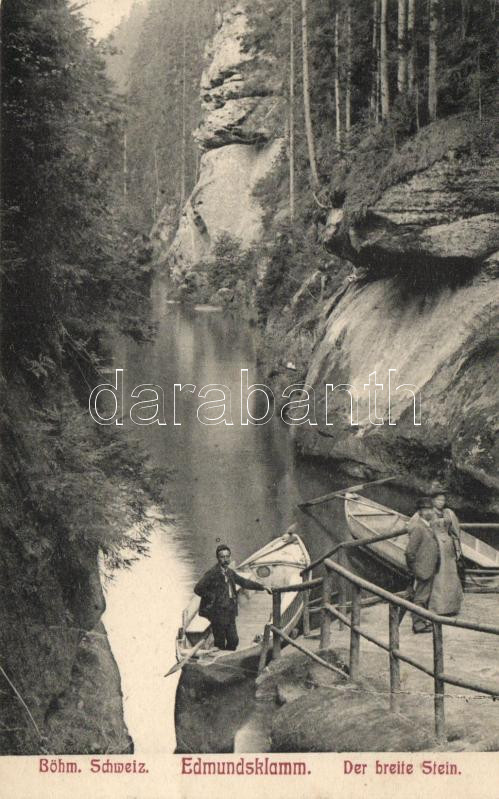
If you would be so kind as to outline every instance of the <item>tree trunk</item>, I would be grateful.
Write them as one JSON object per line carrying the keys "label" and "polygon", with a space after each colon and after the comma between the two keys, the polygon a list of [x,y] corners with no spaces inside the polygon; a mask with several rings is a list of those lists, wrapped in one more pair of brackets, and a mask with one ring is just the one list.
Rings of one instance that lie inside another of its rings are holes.
{"label": "tree trunk", "polygon": [[408,60],[407,67],[407,89],[410,96],[414,95],[415,81],[415,59],[416,55],[415,46],[415,0],[408,0],[407,27]]}
{"label": "tree trunk", "polygon": [[429,0],[429,50],[428,73],[428,109],[430,121],[434,121],[437,116],[437,70],[438,50],[437,41],[438,29],[437,0]]}
{"label": "tree trunk", "polygon": [[157,144],[155,144],[153,153],[154,157],[155,184],[156,189],[154,207],[154,218],[156,222],[156,220],[159,212],[161,201],[160,187],[159,170],[157,152]]}
{"label": "tree trunk", "polygon": [[387,40],[387,8],[388,0],[381,0],[380,33],[380,77],[381,105],[382,119],[388,118],[390,107],[389,84],[388,63]]}
{"label": "tree trunk", "polygon": [[181,191],[180,196],[180,213],[181,213],[185,202],[186,192],[186,31],[185,10],[184,8],[182,28],[182,86],[181,133],[181,166],[180,187]]}
{"label": "tree trunk", "polygon": [[294,18],[294,0],[290,0],[289,6],[290,22],[289,32],[290,38],[290,43],[289,56],[290,60],[289,71],[289,193],[290,221],[293,222],[295,215],[295,149],[294,126],[295,79],[295,75]]}
{"label": "tree trunk", "polygon": [[123,137],[123,198],[125,206],[127,202],[128,186],[128,164],[127,141],[127,134],[125,129]]}
{"label": "tree trunk", "polygon": [[347,9],[346,16],[346,81],[345,104],[345,130],[348,137],[351,127],[351,84],[352,62],[352,25],[351,6],[349,2]]}
{"label": "tree trunk", "polygon": [[405,94],[407,87],[407,44],[406,40],[407,34],[407,0],[398,0],[398,29],[397,44],[398,54],[397,77],[397,87],[399,95]]}
{"label": "tree trunk", "polygon": [[336,10],[335,17],[335,57],[334,78],[335,100],[335,121],[336,141],[337,147],[341,146],[342,131],[341,126],[341,108],[340,85],[340,59],[339,36],[339,14]]}
{"label": "tree trunk", "polygon": [[482,101],[481,78],[481,49],[479,44],[477,58],[477,93],[478,113],[478,117],[480,122],[482,122]]}
{"label": "tree trunk", "polygon": [[305,124],[308,151],[313,188],[318,188],[319,182],[316,160],[315,147],[312,125],[310,103],[310,86],[309,75],[308,52],[307,4],[307,0],[302,0],[301,4],[302,10],[302,37],[303,77],[303,93]]}
{"label": "tree trunk", "polygon": [[378,47],[379,8],[379,0],[373,0],[372,33],[372,82],[370,102],[370,109],[372,118],[376,124],[379,122],[379,75],[378,62],[379,58]]}

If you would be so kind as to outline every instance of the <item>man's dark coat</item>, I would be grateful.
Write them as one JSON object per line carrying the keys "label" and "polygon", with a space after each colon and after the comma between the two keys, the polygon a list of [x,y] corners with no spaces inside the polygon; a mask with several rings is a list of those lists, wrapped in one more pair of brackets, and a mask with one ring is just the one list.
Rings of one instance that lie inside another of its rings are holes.
{"label": "man's dark coat", "polygon": [[[194,592],[201,597],[199,615],[207,618],[211,621],[216,617],[237,615],[236,584],[243,588],[261,591],[265,590],[264,585],[242,577],[229,567],[226,571],[228,580],[226,581],[223,571],[219,563],[209,569],[194,587]],[[233,600],[229,594],[229,582],[232,588]]]}
{"label": "man's dark coat", "polygon": [[418,513],[410,521],[408,526],[409,540],[406,549],[405,554],[407,565],[411,573],[415,575],[419,580],[427,580],[435,575],[438,568],[439,556],[439,550],[437,541],[430,526],[429,527]]}

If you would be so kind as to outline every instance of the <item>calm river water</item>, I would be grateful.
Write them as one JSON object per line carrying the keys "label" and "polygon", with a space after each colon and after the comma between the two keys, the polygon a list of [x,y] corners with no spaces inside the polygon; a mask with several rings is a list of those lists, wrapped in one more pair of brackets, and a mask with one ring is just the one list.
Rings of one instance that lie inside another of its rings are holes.
{"label": "calm river water", "polygon": [[[291,430],[276,417],[266,425],[240,425],[240,369],[248,369],[250,385],[261,381],[257,368],[253,330],[240,318],[205,307],[189,308],[168,302],[166,286],[158,282],[153,289],[153,317],[159,328],[154,342],[140,345],[124,339],[116,341],[113,368],[124,368],[126,410],[135,400],[129,399],[132,389],[141,384],[155,384],[164,388],[166,425],[132,426],[154,463],[175,470],[166,490],[168,502],[178,518],[176,524],[158,523],[151,538],[150,556],[139,561],[127,572],[119,573],[107,590],[107,610],[104,619],[122,678],[126,722],[138,753],[172,752],[175,748],[174,707],[178,676],[162,678],[174,660],[174,639],[181,620],[181,612],[190,599],[193,584],[214,561],[214,549],[220,541],[230,544],[236,563],[296,522],[313,558],[324,552],[332,540],[295,510],[298,502],[358,481],[335,473],[333,466],[294,460]],[[197,421],[196,410],[202,400],[184,390],[177,398],[177,425],[173,424],[174,383],[202,386],[218,383],[230,387],[233,397],[233,425],[206,426]],[[338,541],[348,536],[341,501],[329,503],[327,523]],[[242,720],[251,711],[250,689],[242,687],[230,700]],[[375,496],[403,510],[408,501],[387,488]],[[207,707],[203,714],[212,732],[217,726],[217,710]],[[186,749],[200,745],[189,741],[180,743]],[[219,725],[226,727],[226,717],[219,713]]]}

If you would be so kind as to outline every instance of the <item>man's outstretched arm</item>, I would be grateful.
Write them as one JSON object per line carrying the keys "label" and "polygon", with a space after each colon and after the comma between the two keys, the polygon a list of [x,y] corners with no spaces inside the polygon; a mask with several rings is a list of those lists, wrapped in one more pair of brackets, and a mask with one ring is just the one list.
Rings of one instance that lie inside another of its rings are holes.
{"label": "man's outstretched arm", "polygon": [[245,578],[238,574],[237,572],[233,571],[234,581],[240,586],[247,589],[259,591],[264,591],[271,592],[269,588],[268,588],[262,584],[257,582],[250,579]]}

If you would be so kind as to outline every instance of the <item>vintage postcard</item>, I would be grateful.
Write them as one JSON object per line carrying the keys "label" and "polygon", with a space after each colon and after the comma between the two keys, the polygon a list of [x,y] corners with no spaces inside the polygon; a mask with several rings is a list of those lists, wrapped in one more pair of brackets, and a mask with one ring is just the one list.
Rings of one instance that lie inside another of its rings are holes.
{"label": "vintage postcard", "polygon": [[294,799],[345,799],[436,796],[470,799],[499,797],[499,702],[498,258],[499,250],[496,53],[497,2],[485,0],[55,0],[2,0],[2,16],[1,529],[0,564],[0,796],[11,799],[263,797]]}

